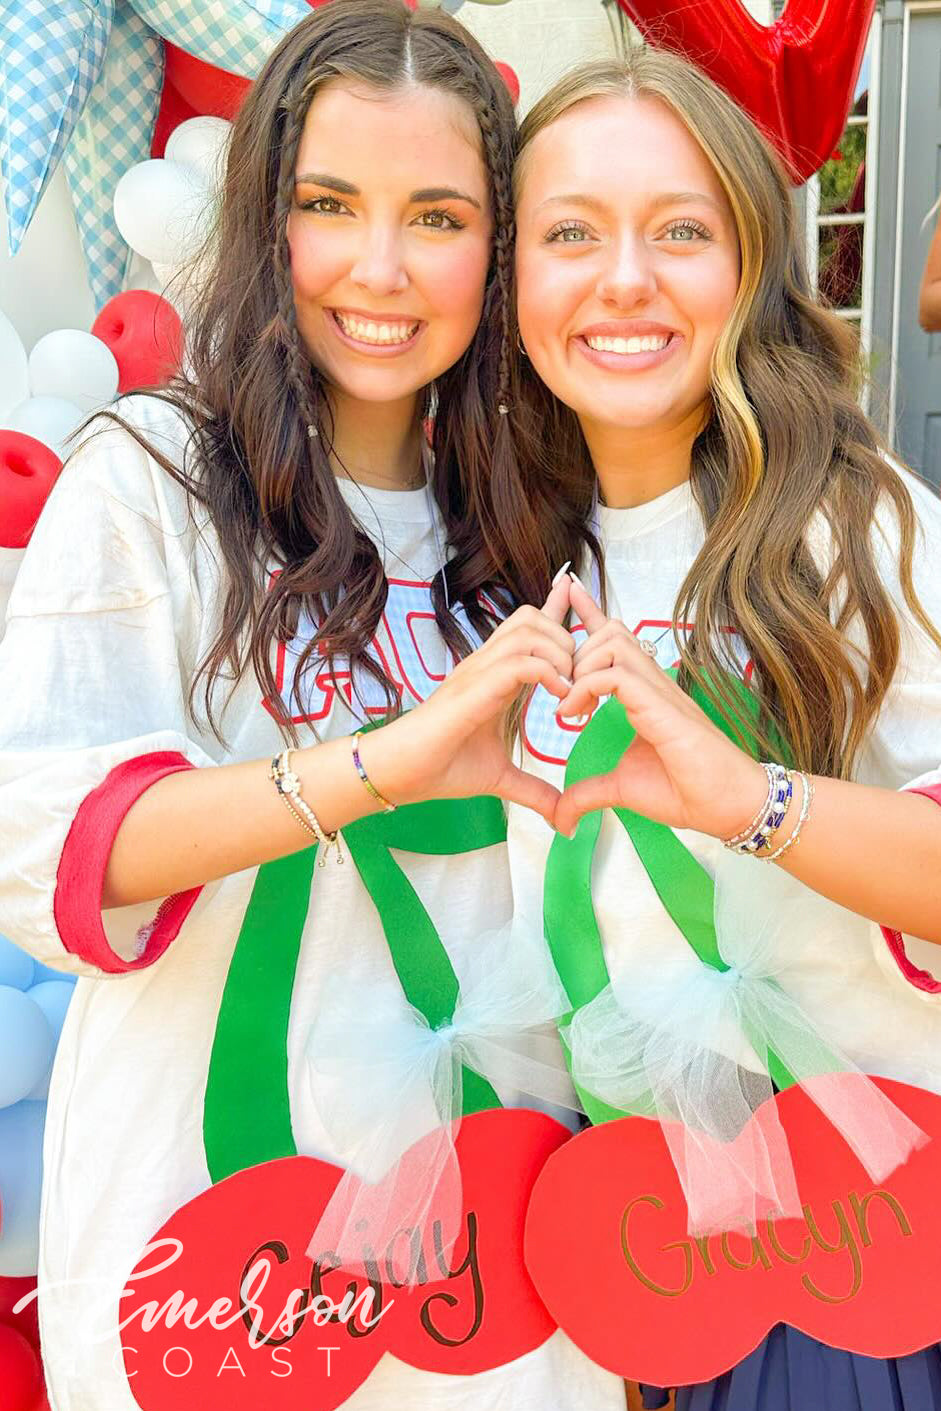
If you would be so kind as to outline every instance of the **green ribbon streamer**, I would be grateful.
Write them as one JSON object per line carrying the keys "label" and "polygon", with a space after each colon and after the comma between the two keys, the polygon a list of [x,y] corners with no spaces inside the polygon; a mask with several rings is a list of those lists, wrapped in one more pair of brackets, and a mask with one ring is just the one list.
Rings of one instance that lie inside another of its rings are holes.
{"label": "green ribbon streamer", "polygon": [[[296,1154],[287,1081],[287,1035],[297,961],[309,906],[316,903],[316,846],[259,868],[231,961],[218,1014],[204,1100],[203,1131],[207,1164],[213,1184],[246,1167]],[[407,999],[435,1029],[452,1020],[460,985],[435,926],[390,849],[429,855],[453,855],[482,849],[506,840],[506,820],[500,800],[489,796],[460,800],[436,800],[361,819],[342,831],[348,850],[378,912],[393,963]],[[502,1105],[488,1080],[464,1066],[462,1110],[465,1114]]]}
{"label": "green ribbon streamer", "polygon": [[[544,931],[556,968],[573,1010],[561,1023],[564,1030],[576,1010],[591,1002],[610,981],[591,893],[592,862],[604,814],[599,810],[583,816],[571,841],[557,833],[548,855],[544,894]],[[670,828],[629,809],[614,808],[615,815],[627,833],[663,905],[701,962],[721,972],[730,968],[721,958],[714,923],[714,881]],[[565,786],[614,770],[636,734],[621,703],[613,697],[597,710],[575,744],[566,767]],[[758,702],[742,683],[733,678],[738,708],[731,723],[699,686],[692,688],[691,697],[730,739],[757,755],[752,726],[757,717]],[[596,1124],[628,1116],[575,1084],[587,1116]],[[794,1079],[773,1053],[766,1054],[770,1074],[779,1089],[791,1085]],[[654,1112],[652,1096],[636,1110],[649,1116]],[[782,757],[787,754],[778,739]]]}

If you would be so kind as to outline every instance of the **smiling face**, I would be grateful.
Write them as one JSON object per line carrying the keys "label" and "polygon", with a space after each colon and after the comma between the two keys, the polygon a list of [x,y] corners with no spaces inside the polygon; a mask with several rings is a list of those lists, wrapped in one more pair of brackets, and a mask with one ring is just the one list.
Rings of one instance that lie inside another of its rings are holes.
{"label": "smiling face", "polygon": [[592,427],[644,431],[667,430],[703,413],[708,396],[712,353],[735,304],[741,263],[734,219],[719,179],[701,148],[677,117],[656,99],[611,96],[582,101],[537,133],[522,155],[517,250],[518,314],[521,337],[536,372],[559,399],[575,411],[588,435]]}
{"label": "smiling face", "polygon": [[296,185],[287,227],[298,329],[311,358],[337,394],[359,400],[388,403],[409,399],[460,358],[472,340],[480,317],[489,261],[492,226],[487,177],[472,109],[448,92],[417,85],[386,93],[353,81],[336,80],[319,89],[307,113],[295,165]]}

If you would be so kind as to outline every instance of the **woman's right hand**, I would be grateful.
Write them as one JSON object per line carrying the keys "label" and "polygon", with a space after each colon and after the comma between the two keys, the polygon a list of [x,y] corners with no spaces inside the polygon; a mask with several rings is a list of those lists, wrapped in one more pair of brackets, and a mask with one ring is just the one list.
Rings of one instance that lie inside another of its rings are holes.
{"label": "woman's right hand", "polygon": [[553,588],[542,609],[523,606],[506,619],[483,645],[464,659],[426,701],[359,742],[362,762],[377,789],[393,803],[402,804],[438,798],[492,795],[530,807],[552,824],[559,793],[551,784],[519,769],[510,759],[506,739],[506,716],[522,691],[541,685],[561,701],[570,691],[575,640],[562,624],[569,607],[569,577],[564,575]]}

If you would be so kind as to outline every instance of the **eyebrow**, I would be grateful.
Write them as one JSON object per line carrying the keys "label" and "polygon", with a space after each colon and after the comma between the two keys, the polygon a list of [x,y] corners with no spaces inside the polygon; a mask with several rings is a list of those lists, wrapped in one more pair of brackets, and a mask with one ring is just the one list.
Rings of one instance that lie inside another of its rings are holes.
{"label": "eyebrow", "polygon": [[[479,210],[482,206],[476,198],[467,193],[455,188],[444,186],[417,189],[410,193],[409,201],[413,204],[452,199],[464,201]],[[355,185],[341,178],[325,173],[304,173],[296,176],[295,185],[308,184],[318,185],[343,195],[358,196],[362,193]]]}
{"label": "eyebrow", "polygon": [[[705,193],[693,191],[661,193],[652,199],[651,204],[656,207],[694,201],[706,204],[721,213],[722,209],[719,202]],[[549,197],[536,208],[537,212],[549,206],[562,205],[578,205],[597,210],[607,210],[607,204],[595,197],[582,193],[570,193]]]}

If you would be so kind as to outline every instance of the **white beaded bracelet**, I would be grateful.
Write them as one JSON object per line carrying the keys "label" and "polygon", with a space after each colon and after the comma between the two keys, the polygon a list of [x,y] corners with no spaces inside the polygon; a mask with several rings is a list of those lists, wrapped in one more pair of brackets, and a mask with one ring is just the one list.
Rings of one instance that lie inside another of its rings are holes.
{"label": "white beaded bracelet", "polygon": [[291,749],[287,749],[272,759],[269,776],[275,784],[279,794],[297,822],[313,836],[322,850],[317,866],[324,867],[330,847],[336,847],[338,863],[343,863],[344,859],[339,840],[339,829],[330,834],[324,830],[315,813],[301,796],[301,780],[290,768]]}

